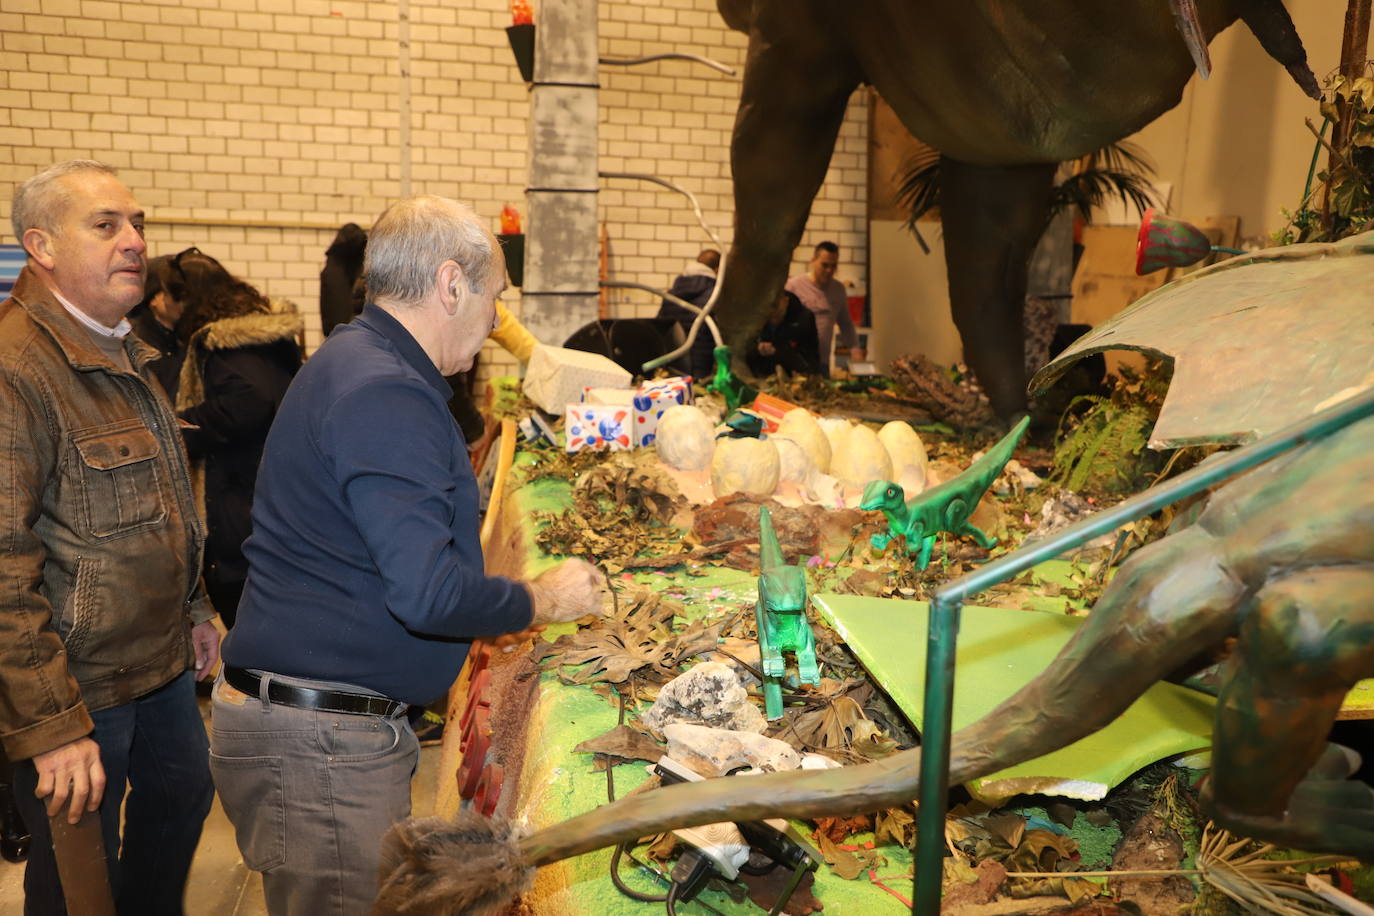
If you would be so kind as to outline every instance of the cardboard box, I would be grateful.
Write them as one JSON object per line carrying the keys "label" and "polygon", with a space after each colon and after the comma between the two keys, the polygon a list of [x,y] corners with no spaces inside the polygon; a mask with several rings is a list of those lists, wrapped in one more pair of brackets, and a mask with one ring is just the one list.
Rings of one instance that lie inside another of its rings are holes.
{"label": "cardboard box", "polygon": [[606,357],[597,354],[540,344],[535,347],[527,367],[523,387],[524,393],[537,405],[547,413],[558,415],[563,413],[569,404],[577,405],[585,388],[628,388],[632,378],[631,374]]}

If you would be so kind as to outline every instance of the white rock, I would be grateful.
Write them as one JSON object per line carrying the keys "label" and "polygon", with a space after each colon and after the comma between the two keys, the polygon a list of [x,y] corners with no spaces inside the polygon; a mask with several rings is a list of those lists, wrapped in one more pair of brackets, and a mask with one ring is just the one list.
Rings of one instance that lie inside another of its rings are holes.
{"label": "white rock", "polygon": [[715,451],[710,463],[712,488],[715,496],[720,497],[739,492],[754,495],[770,495],[776,490],[780,474],[780,463],[777,449],[771,442],[754,438],[724,438],[717,441]]}
{"label": "white rock", "polygon": [[806,754],[801,757],[801,769],[808,770],[814,770],[837,769],[842,767],[842,764],[832,758],[817,754]]}
{"label": "white rock", "polygon": [[816,469],[814,462],[801,445],[792,439],[774,435],[767,440],[773,444],[778,452],[780,472],[780,480],[804,483]]}
{"label": "white rock", "polygon": [[891,480],[893,476],[893,466],[886,450],[875,432],[867,426],[858,425],[851,428],[839,446],[832,452],[831,474],[847,487],[861,490],[872,480]]}
{"label": "white rock", "polygon": [[828,473],[831,459],[831,450],[829,441],[815,417],[808,411],[803,408],[796,408],[784,414],[774,435],[795,441],[808,455],[816,468],[823,473]]}
{"label": "white rock", "polygon": [[667,755],[684,764],[701,775],[709,777],[724,776],[741,767],[750,767],[763,773],[799,769],[802,765],[802,760],[796,751],[785,742],[755,733],[706,727],[680,723],[665,725],[662,730],[668,742]]}
{"label": "white rock", "polygon": [[907,497],[915,496],[925,488],[929,461],[926,449],[918,434],[907,422],[893,421],[884,425],[877,435],[888,453],[895,475],[895,481],[902,486]]}
{"label": "white rock", "polygon": [[719,662],[703,662],[666,684],[649,710],[642,718],[643,725],[661,732],[675,722],[738,731],[763,732],[768,725],[764,715],[749,699],[746,691],[730,666]]}
{"label": "white rock", "polygon": [[658,420],[655,443],[660,459],[669,466],[681,470],[701,470],[710,464],[715,447],[714,430],[713,424],[704,412],[692,405],[676,405],[667,409]]}

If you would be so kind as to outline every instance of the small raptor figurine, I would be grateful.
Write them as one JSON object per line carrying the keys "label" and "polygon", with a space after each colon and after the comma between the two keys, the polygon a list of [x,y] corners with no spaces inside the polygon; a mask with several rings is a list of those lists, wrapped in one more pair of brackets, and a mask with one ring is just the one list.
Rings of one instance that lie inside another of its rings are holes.
{"label": "small raptor figurine", "polygon": [[984,549],[993,547],[997,542],[968,521],[984,493],[995,480],[1011,457],[1029,425],[1029,417],[1024,417],[1012,430],[960,475],[920,494],[908,502],[904,501],[904,488],[892,482],[880,480],[870,482],[864,491],[860,506],[864,510],[882,510],[888,519],[890,532],[872,535],[871,542],[881,552],[897,535],[905,538],[907,551],[918,554],[917,565],[923,570],[928,565],[937,533],[941,531],[970,536]]}
{"label": "small raptor figurine", "polygon": [[800,682],[819,686],[820,681],[813,634],[806,616],[807,588],[804,569],[786,563],[767,506],[760,506],[760,561],[759,598],[755,608],[763,674],[766,715],[769,720],[780,719],[783,713],[781,689],[786,670],[782,652],[795,651]]}

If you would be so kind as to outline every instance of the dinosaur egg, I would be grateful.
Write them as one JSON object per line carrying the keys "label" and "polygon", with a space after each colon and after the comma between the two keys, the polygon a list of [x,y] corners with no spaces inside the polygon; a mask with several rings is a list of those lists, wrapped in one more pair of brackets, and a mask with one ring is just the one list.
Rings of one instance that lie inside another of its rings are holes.
{"label": "dinosaur egg", "polygon": [[779,482],[780,466],[777,448],[771,441],[752,438],[726,438],[719,440],[710,463],[712,488],[715,496],[720,497],[739,492],[754,495],[771,495]]}
{"label": "dinosaur egg", "polygon": [[800,444],[789,438],[772,435],[767,441],[772,442],[778,452],[781,480],[804,483],[815,470],[815,464]]}
{"label": "dinosaur egg", "polygon": [[659,419],[656,430],[655,443],[660,460],[669,466],[681,470],[699,470],[709,466],[715,446],[714,428],[711,422],[702,411],[692,405],[675,405],[667,409]]}
{"label": "dinosaur egg", "polygon": [[803,408],[796,408],[785,413],[774,436],[790,439],[797,443],[810,458],[816,469],[823,473],[828,472],[831,459],[831,450],[829,441],[815,417],[808,411]]}
{"label": "dinosaur egg", "polygon": [[908,496],[914,496],[925,488],[928,466],[927,452],[919,436],[909,424],[903,421],[892,421],[883,426],[877,435],[889,455],[894,473],[894,480],[903,487]]}
{"label": "dinosaur egg", "polygon": [[848,487],[861,490],[872,480],[891,479],[893,475],[892,462],[877,434],[868,426],[858,425],[850,428],[832,457],[830,473]]}
{"label": "dinosaur egg", "polygon": [[850,421],[844,418],[832,417],[823,417],[816,421],[826,437],[830,446],[832,461],[836,452],[847,438],[852,425]]}

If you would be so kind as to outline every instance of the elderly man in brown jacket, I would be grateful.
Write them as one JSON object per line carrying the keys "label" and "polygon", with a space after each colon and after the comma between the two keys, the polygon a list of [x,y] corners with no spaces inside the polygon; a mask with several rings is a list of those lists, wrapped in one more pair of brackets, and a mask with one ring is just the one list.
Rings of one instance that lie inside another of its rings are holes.
{"label": "elderly man in brown jacket", "polygon": [[[26,181],[16,190],[12,220],[29,257],[10,298],[0,304],[0,696],[0,742],[15,765],[16,794],[34,835],[25,881],[25,915],[65,912],[46,816],[63,816],[75,824],[85,811],[99,811],[113,891],[121,914],[180,914],[186,876],[213,793],[208,770],[208,744],[194,696],[193,670],[207,678],[218,658],[218,636],[199,582],[204,532],[193,499],[177,422],[146,364],[158,355],[131,335],[124,315],[141,300],[146,270],[143,213],[126,187],[102,164],[85,160],[60,163]],[[119,811],[129,786],[122,841]]]}

